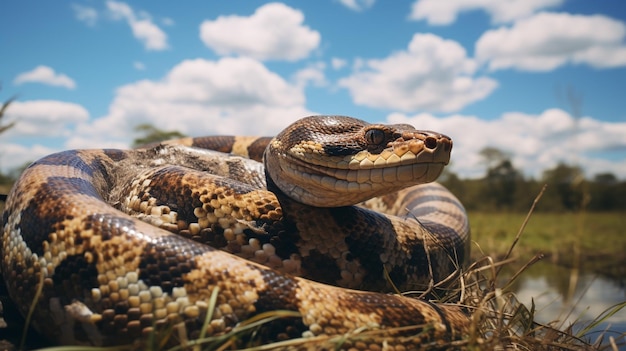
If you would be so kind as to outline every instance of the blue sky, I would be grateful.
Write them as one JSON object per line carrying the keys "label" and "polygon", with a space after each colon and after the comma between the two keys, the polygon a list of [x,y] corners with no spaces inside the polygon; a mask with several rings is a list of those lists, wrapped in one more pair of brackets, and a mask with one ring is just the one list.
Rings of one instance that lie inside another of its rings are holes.
{"label": "blue sky", "polygon": [[296,119],[311,114],[345,114],[373,122],[406,123],[451,135],[455,143],[451,169],[465,177],[481,177],[486,167],[478,152],[485,147],[496,147],[511,154],[515,166],[529,176],[540,177],[541,171],[562,162],[582,165],[589,176],[609,171],[626,180],[626,4],[621,0],[397,0],[391,1],[355,0],[287,1],[188,1],[175,3],[163,1],[52,1],[10,0],[0,3],[0,97],[3,101],[16,94],[19,98],[7,111],[7,121],[18,121],[15,127],[0,136],[0,169],[7,170],[55,151],[72,148],[128,147],[136,135],[132,127],[147,122],[166,130],[176,129],[189,135],[229,134],[272,135]]}

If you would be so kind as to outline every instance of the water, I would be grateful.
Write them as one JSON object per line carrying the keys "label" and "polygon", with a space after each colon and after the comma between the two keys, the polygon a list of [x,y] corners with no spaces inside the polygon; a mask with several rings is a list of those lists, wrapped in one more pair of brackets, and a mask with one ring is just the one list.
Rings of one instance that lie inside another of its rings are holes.
{"label": "water", "polygon": [[[534,300],[536,311],[536,321],[543,323],[548,323],[561,329],[572,325],[575,332],[579,331],[611,307],[626,301],[626,277],[622,277],[621,281],[615,280],[589,273],[585,273],[555,265],[548,262],[539,262],[524,272],[513,287],[517,297],[523,303],[529,307]],[[626,333],[626,307],[625,307],[595,327],[584,338],[593,342],[605,331],[604,341],[608,343],[608,337],[612,336],[616,338],[621,334]],[[620,350],[626,350],[626,345],[621,345]],[[624,336],[620,340],[624,343]]]}

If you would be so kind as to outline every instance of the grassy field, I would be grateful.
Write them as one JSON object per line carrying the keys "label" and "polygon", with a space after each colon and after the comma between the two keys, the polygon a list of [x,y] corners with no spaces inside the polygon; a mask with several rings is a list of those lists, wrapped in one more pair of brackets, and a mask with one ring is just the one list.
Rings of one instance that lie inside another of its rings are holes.
{"label": "grassy field", "polygon": [[[580,213],[533,213],[513,253],[522,263],[539,253],[544,254],[546,259],[561,265],[574,266],[593,271],[619,279],[626,277],[626,213],[611,212],[603,213],[582,212]],[[472,248],[473,257],[480,257],[482,252],[493,257],[503,257],[513,242],[527,215],[519,213],[480,213],[469,213],[474,244]]]}

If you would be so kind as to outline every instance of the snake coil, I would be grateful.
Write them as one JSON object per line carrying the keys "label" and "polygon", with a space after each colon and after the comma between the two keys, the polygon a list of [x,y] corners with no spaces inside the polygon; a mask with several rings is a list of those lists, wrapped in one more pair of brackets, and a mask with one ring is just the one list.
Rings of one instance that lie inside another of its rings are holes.
{"label": "snake coil", "polygon": [[[449,159],[452,144],[448,136],[403,125],[380,125],[340,116],[315,116],[299,120],[274,138],[216,137],[185,139],[135,150],[72,150],[46,156],[26,169],[9,194],[3,215],[1,268],[10,295],[25,316],[33,306],[33,325],[51,340],[59,344],[102,345],[130,344],[141,350],[156,334],[171,344],[204,336],[225,334],[250,317],[277,310],[293,311],[298,316],[272,322],[244,338],[250,345],[306,336],[300,348],[322,349],[339,345],[322,343],[318,338],[342,336],[365,328],[374,332],[344,339],[340,347],[366,349],[410,349],[421,343],[455,339],[467,332],[468,319],[458,307],[376,291],[389,291],[389,280],[402,289],[429,289],[449,279],[467,256],[469,229],[465,212],[459,201],[435,180]],[[215,305],[210,304],[212,293],[217,292]]]}

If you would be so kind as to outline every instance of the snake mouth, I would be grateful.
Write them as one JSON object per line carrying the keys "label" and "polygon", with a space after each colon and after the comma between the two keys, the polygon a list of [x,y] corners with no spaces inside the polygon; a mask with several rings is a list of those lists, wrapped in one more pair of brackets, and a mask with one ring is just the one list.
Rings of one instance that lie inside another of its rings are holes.
{"label": "snake mouth", "polygon": [[443,170],[445,163],[441,162],[419,163],[391,166],[384,168],[374,168],[354,170],[333,168],[305,163],[298,161],[292,161],[288,166],[282,168],[282,176],[286,179],[298,179],[298,183],[292,183],[288,186],[278,185],[285,194],[299,202],[318,207],[335,207],[353,205],[367,200],[374,197],[394,192],[413,185],[427,183],[436,180]]}
{"label": "snake mouth", "polygon": [[339,201],[352,204],[417,184],[427,183],[436,180],[449,160],[451,147],[450,143],[444,142],[433,148],[424,147],[424,143],[404,143],[398,147],[390,147],[376,154],[365,151],[361,151],[353,155],[327,157],[318,157],[314,154],[305,154],[285,153],[281,168],[287,178],[298,179],[298,185],[292,188],[287,192],[294,193],[305,192],[315,196],[323,197],[325,205],[331,201]]}
{"label": "snake mouth", "polygon": [[335,189],[357,189],[368,184],[373,186],[380,184],[391,187],[402,186],[408,186],[419,183],[425,183],[433,181],[438,177],[450,158],[451,144],[448,138],[439,140],[434,147],[429,148],[421,141],[414,140],[387,148],[378,153],[374,153],[364,150],[352,155],[328,157],[319,157],[314,154],[296,154],[286,155],[289,159],[288,165],[291,171],[316,183],[325,184]]}
{"label": "snake mouth", "polygon": [[383,188],[387,191],[391,189],[397,189],[420,183],[426,183],[434,181],[441,173],[446,164],[442,162],[426,162],[406,164],[406,165],[401,164],[383,167],[376,167],[356,169],[335,168],[312,164],[299,161],[292,163],[289,169],[282,169],[310,183],[319,184],[325,188],[339,192],[369,191],[379,188]]}

